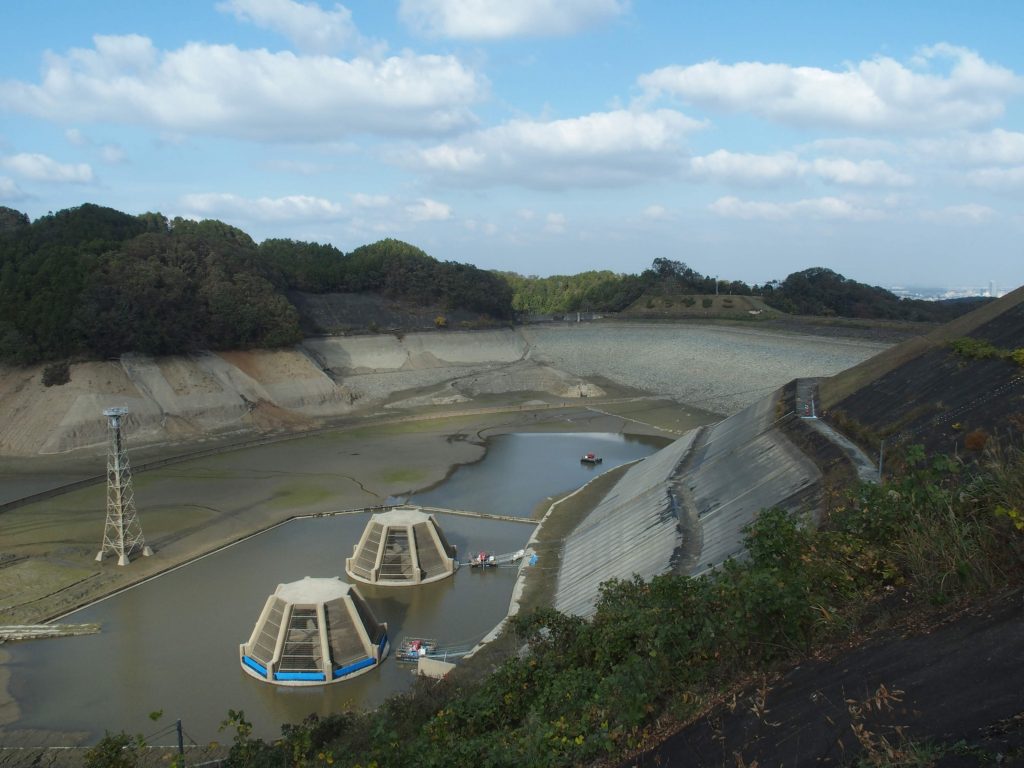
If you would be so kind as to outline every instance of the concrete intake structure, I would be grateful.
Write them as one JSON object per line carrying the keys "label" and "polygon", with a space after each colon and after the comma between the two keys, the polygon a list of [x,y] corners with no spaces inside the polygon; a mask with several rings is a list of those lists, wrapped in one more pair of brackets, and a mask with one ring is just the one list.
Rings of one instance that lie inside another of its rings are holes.
{"label": "concrete intake structure", "polygon": [[418,508],[400,507],[390,511],[374,514],[368,522],[351,558],[346,559],[345,569],[348,576],[359,582],[384,586],[405,586],[428,583],[450,577],[457,567],[455,547],[449,544],[434,517]]}
{"label": "concrete intake structure", "polygon": [[299,581],[279,585],[267,601],[249,641],[240,645],[240,662],[243,670],[253,677],[279,685],[305,686],[337,682],[371,670],[386,657],[390,649],[386,623],[378,622],[363,598],[354,587],[336,578],[306,578]]}

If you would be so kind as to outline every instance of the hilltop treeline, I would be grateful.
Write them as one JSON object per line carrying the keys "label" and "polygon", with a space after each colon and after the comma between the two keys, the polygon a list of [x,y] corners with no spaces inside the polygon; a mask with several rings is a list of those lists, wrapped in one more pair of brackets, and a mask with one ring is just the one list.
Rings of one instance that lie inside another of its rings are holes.
{"label": "hilltop treeline", "polygon": [[980,298],[956,301],[929,301],[900,298],[888,290],[855,281],[826,268],[816,267],[792,274],[780,283],[771,283],[755,288],[769,306],[791,314],[922,321],[946,322],[975,308],[987,299]]}
{"label": "hilltop treeline", "polygon": [[[620,312],[644,295],[693,294],[716,294],[716,278],[700,274],[682,262],[663,258],[655,258],[651,267],[640,274],[619,274],[608,271],[590,271],[571,276],[529,277],[507,272],[500,273],[514,289],[513,305],[517,312],[536,315],[557,314],[580,311],[593,312]],[[718,281],[718,290],[723,293],[749,295],[755,291],[743,282]]]}
{"label": "hilltop treeline", "polygon": [[388,239],[357,248],[347,255],[333,246],[273,238],[259,245],[259,254],[266,264],[274,269],[289,289],[315,293],[343,292],[360,293],[377,293],[389,298],[402,299],[425,305],[438,304],[453,308],[465,309],[497,318],[510,318],[512,314],[512,288],[499,275],[462,263],[437,261],[418,248],[398,240]]}
{"label": "hilltop treeline", "polygon": [[331,245],[280,239],[256,243],[245,232],[218,221],[169,220],[158,212],[134,216],[100,206],[87,204],[30,221],[24,213],[0,206],[0,360],[23,364],[78,356],[100,358],[133,352],[163,355],[203,349],[275,347],[295,343],[302,335],[299,313],[289,297],[295,293],[364,293],[448,312],[463,310],[486,320],[510,320],[515,313],[541,315],[574,312],[621,312],[642,297],[715,293],[762,296],[767,305],[791,314],[930,321],[946,321],[974,307],[969,302],[931,302],[904,300],[883,289],[862,284],[824,268],[809,269],[761,286],[703,275],[682,262],[658,257],[639,275],[594,270],[571,276],[536,277],[485,271],[468,264],[438,261],[410,244],[389,238],[345,253]]}
{"label": "hilltop treeline", "polygon": [[274,347],[296,343],[301,337],[298,312],[288,298],[288,291],[375,293],[412,303],[467,310],[491,318],[511,318],[511,289],[503,279],[469,265],[441,262],[408,244],[388,239],[345,254],[332,246],[272,239],[258,245],[241,230],[218,221],[169,220],[157,212],[134,216],[88,204],[30,221],[26,215],[0,207],[0,360],[24,364],[74,356],[105,358],[132,351],[160,355],[207,349]]}
{"label": "hilltop treeline", "polygon": [[972,309],[985,299],[969,301],[943,302],[903,299],[887,290],[858,282],[828,269],[818,267],[791,274],[785,280],[752,286],[740,281],[721,280],[713,276],[703,275],[682,262],[658,257],[642,274],[618,274],[608,271],[592,271],[570,276],[526,277],[512,273],[501,273],[514,290],[513,305],[518,312],[540,315],[574,312],[622,312],[642,296],[727,294],[761,296],[769,306],[789,314],[896,320],[945,322]]}

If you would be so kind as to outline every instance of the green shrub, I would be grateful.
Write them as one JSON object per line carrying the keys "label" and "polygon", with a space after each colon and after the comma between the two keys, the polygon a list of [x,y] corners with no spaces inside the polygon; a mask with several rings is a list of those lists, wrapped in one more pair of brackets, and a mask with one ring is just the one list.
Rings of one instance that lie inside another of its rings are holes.
{"label": "green shrub", "polygon": [[706,309],[712,307],[714,301],[710,298],[706,297],[702,299],[702,306]]}
{"label": "green shrub", "polygon": [[95,745],[85,752],[83,763],[86,768],[134,768],[138,765],[146,747],[141,737],[128,735],[124,731],[114,734],[107,731],[102,739]]}
{"label": "green shrub", "polygon": [[42,372],[42,384],[46,387],[57,386],[65,384],[70,382],[70,367],[68,361],[62,361],[45,366]]}
{"label": "green shrub", "polygon": [[970,359],[988,359],[1001,357],[1004,353],[989,342],[985,340],[967,337],[963,337],[952,341],[950,345],[954,353],[962,357]]}

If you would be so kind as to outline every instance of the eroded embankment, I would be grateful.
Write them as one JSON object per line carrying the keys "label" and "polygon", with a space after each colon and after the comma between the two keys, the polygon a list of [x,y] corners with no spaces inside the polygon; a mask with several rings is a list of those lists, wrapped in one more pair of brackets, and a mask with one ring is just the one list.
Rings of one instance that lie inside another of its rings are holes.
{"label": "eroded embankment", "polygon": [[0,427],[0,456],[21,457],[59,454],[104,445],[107,427],[101,411],[110,406],[126,406],[133,445],[193,442],[215,435],[307,430],[336,418],[395,410],[493,403],[497,400],[563,402],[605,396],[607,383],[669,397],[715,412],[732,413],[796,376],[827,376],[869,357],[886,345],[695,324],[659,325],[608,323],[478,331],[315,339],[286,350],[206,353],[168,358],[126,356],[117,361],[73,363],[69,384],[43,387],[41,366],[22,369],[0,368],[0,411],[7,415]]}

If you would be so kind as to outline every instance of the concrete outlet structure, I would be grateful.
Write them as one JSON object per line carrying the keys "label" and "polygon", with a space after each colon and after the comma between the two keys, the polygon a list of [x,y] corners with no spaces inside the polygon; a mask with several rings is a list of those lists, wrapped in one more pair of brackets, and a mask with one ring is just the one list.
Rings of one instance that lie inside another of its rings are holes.
{"label": "concrete outlet structure", "polygon": [[346,559],[345,570],[349,577],[363,583],[386,586],[406,586],[437,581],[451,576],[457,567],[455,548],[448,543],[435,518],[418,508],[401,507],[387,512],[374,514],[368,522],[351,558]]}
{"label": "concrete outlet structure", "polygon": [[382,661],[390,650],[386,623],[378,622],[363,598],[354,587],[336,578],[306,578],[299,581],[279,585],[267,601],[249,641],[240,645],[240,664],[246,673],[263,681],[286,686],[307,686],[338,682],[369,671]]}

